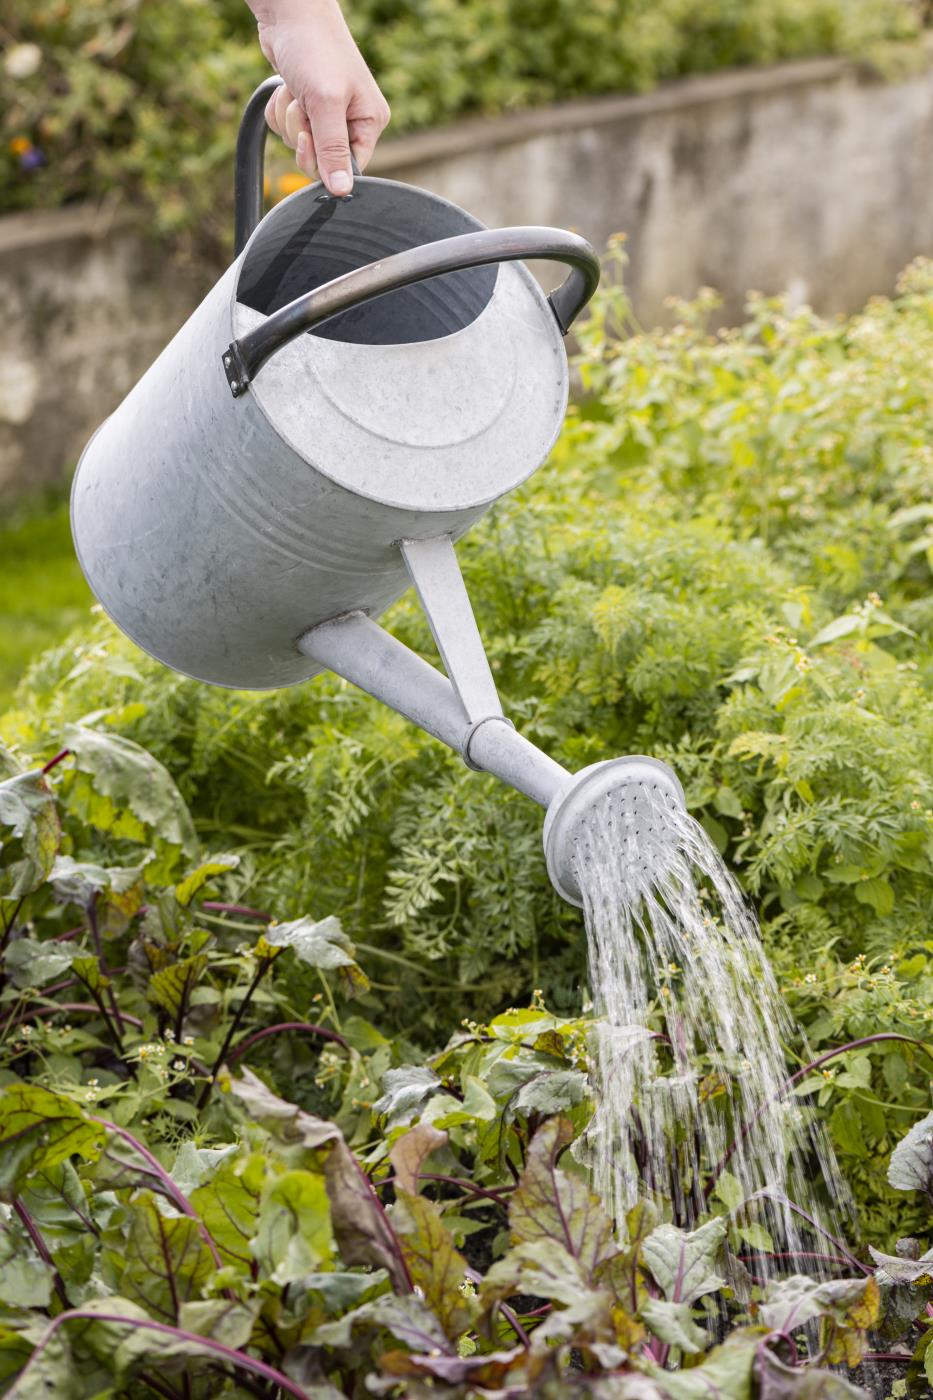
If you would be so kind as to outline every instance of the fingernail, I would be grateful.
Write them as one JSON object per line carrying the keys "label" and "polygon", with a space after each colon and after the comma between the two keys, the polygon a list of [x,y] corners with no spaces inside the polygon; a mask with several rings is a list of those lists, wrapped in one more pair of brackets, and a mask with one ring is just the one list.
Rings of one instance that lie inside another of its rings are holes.
{"label": "fingernail", "polygon": [[346,171],[336,171],[331,176],[330,183],[333,194],[341,195],[348,194],[352,188],[352,178]]}

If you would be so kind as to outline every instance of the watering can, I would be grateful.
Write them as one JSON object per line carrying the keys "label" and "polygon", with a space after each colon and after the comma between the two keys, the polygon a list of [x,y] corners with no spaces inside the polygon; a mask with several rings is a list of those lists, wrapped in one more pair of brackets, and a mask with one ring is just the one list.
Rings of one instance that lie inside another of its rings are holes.
{"label": "watering can", "polygon": [[[455,554],[455,543],[499,498],[525,480],[545,460],[563,423],[569,380],[563,337],[598,285],[599,263],[589,243],[573,233],[538,226],[488,230],[465,210],[418,187],[357,174],[351,196],[337,199],[319,183],[301,189],[262,216],[266,100],[281,80],[273,77],[256,90],[246,107],[236,147],[236,259],[168,346],[89,442],[79,462],[72,491],[72,529],[77,555],[90,587],[112,620],[139,646],[173,669],[213,685],[262,689],[294,685],[328,669],[366,690],[460,753],[470,767],[491,772],[547,808],[545,850],[550,877],[563,898],[582,902],[574,857],[588,811],[611,792],[652,790],[672,805],[683,805],[681,786],[668,766],[641,756],[610,760],[573,775],[522,737],[504,715]],[[447,677],[386,632],[375,620],[413,584],[429,621]],[[561,261],[570,269],[563,283],[547,297],[521,260]]]}

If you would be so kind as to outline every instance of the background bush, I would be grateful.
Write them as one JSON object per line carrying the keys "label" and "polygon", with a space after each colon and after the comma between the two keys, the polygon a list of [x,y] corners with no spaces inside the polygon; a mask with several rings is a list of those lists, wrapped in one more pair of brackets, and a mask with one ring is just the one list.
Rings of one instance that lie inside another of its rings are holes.
{"label": "background bush", "polygon": [[[190,229],[209,246],[228,237],[230,172],[237,119],[247,92],[267,73],[248,8],[241,0],[8,0],[3,12],[4,59],[0,69],[0,209],[48,207],[83,198],[144,207],[154,228],[171,236]],[[487,114],[595,93],[643,90],[665,78],[732,65],[831,53],[870,55],[889,41],[915,38],[921,23],[920,7],[910,0],[595,0],[583,6],[575,0],[356,0],[347,7],[353,28],[391,103],[397,133],[473,114]]]}
{"label": "background bush", "polygon": [[[878,299],[854,319],[829,323],[775,301],[753,301],[745,326],[710,336],[704,327],[713,296],[681,309],[677,328],[618,341],[607,334],[627,311],[621,293],[601,294],[579,366],[590,395],[571,418],[550,463],[465,539],[459,551],[507,710],[527,735],[572,769],[616,753],[648,752],[670,761],[684,780],[690,808],[706,825],[759,908],[770,957],[815,1050],[884,1029],[926,1038],[933,1007],[933,637],[930,374],[933,357],[933,268],[921,262],[908,271],[894,300]],[[380,1021],[430,1045],[466,1015],[486,1016],[542,987],[557,1012],[576,1014],[586,993],[581,919],[551,892],[541,856],[541,812],[334,677],[270,695],[213,690],[161,669],[100,619],[34,664],[0,730],[25,761],[44,762],[62,747],[65,724],[88,716],[150,749],[177,778],[207,849],[238,849],[242,864],[229,878],[232,897],[287,916],[339,914],[376,977]],[[896,1228],[881,1163],[894,1138],[929,1101],[929,1069],[886,1042],[857,1070],[826,1078],[820,1101],[877,1239]],[[430,658],[433,644],[415,603],[405,600],[390,616],[391,629]],[[136,858],[109,830],[76,856],[127,866]]]}

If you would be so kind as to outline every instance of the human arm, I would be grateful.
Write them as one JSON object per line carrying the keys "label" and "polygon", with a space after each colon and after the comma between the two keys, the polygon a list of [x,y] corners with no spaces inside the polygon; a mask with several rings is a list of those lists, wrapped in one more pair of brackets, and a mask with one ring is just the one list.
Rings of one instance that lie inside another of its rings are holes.
{"label": "human arm", "polygon": [[318,174],[333,195],[345,195],[352,189],[351,150],[361,170],[366,166],[391,113],[353,38],[337,0],[246,0],[257,20],[261,50],[285,82],[271,97],[266,110],[267,123],[296,153],[297,165],[311,178]]}

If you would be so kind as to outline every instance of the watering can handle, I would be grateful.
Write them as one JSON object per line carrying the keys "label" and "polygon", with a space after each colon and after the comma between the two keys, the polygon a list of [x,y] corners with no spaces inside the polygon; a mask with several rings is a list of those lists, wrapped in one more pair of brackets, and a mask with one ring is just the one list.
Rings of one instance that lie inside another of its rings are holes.
{"label": "watering can handle", "polygon": [[600,275],[599,261],[589,243],[578,235],[557,229],[530,226],[471,232],[405,250],[343,275],[300,296],[268,317],[261,325],[230,343],[221,360],[234,398],[244,393],[263,364],[288,342],[334,316],[371,299],[430,278],[466,268],[532,258],[566,263],[572,268],[566,280],[547,298],[563,335],[595,291]]}
{"label": "watering can handle", "polygon": [[[262,218],[264,199],[264,156],[268,127],[265,117],[265,110],[270,97],[285,81],[278,75],[273,75],[261,83],[254,91],[245,106],[238,133],[235,160],[234,243],[236,256],[242,252]],[[359,176],[361,172],[355,158],[351,152],[351,165],[354,176]]]}

